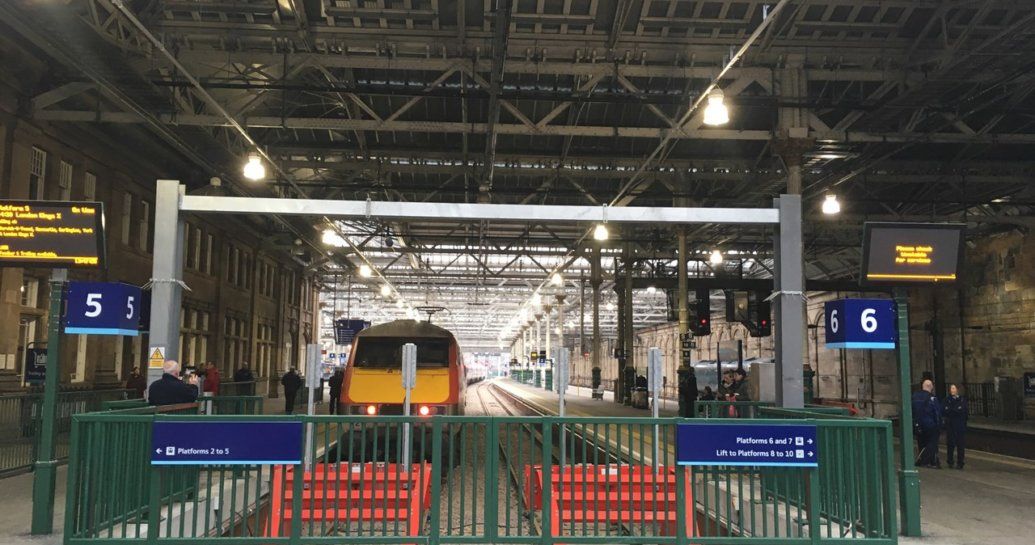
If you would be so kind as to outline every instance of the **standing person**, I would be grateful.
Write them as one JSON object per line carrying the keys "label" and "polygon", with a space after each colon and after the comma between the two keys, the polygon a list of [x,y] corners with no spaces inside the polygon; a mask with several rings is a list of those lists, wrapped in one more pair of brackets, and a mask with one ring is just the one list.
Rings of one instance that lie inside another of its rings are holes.
{"label": "standing person", "polygon": [[284,389],[285,399],[285,414],[292,414],[297,394],[303,383],[295,368],[293,367],[281,378],[281,383]]}
{"label": "standing person", "polygon": [[135,398],[143,398],[145,390],[147,389],[147,378],[142,374],[140,372],[138,367],[134,367],[132,370],[130,375],[126,382],[126,389],[133,391],[131,395]]}
{"label": "standing person", "polygon": [[160,379],[152,383],[148,389],[148,403],[155,406],[179,404],[196,402],[198,397],[198,379],[196,375],[191,375],[186,382],[180,379],[180,364],[174,360],[166,360],[163,364],[163,374]]}
{"label": "standing person", "polygon": [[684,407],[687,414],[679,415],[685,417],[694,417],[696,410],[695,406],[699,393],[697,387],[697,380],[693,367],[688,367],[686,373],[682,373],[683,377],[682,381],[679,387],[680,404]]}
{"label": "standing person", "polygon": [[933,393],[934,389],[933,380],[925,379],[922,383],[921,390],[913,394],[912,403],[914,422],[918,432],[920,449],[917,464],[920,467],[940,468],[941,466],[938,456],[938,450],[942,420],[942,406]]}
{"label": "standing person", "polygon": [[944,412],[947,425],[947,463],[950,468],[955,464],[956,468],[962,470],[965,462],[965,437],[968,415],[967,399],[960,395],[957,385],[951,384],[949,390],[949,395],[945,403]]}
{"label": "standing person", "polygon": [[220,383],[220,376],[218,370],[213,362],[207,362],[205,369],[205,376],[203,384],[203,388],[204,392],[209,393],[214,396],[218,395]]}
{"label": "standing person", "polygon": [[241,367],[236,370],[233,376],[233,382],[248,383],[244,388],[248,395],[255,395],[255,378],[249,366],[248,362],[244,362]]}
{"label": "standing person", "polygon": [[344,373],[342,369],[338,368],[330,378],[329,381],[330,406],[329,408],[330,414],[338,414],[340,410],[340,406],[339,406],[344,377]]}

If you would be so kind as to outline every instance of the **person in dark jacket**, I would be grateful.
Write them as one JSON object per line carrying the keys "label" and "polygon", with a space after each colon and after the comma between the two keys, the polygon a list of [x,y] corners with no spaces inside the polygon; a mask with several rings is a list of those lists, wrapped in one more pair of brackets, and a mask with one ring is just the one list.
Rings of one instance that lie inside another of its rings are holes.
{"label": "person in dark jacket", "polygon": [[941,468],[938,456],[938,448],[942,423],[942,405],[933,394],[934,386],[932,381],[928,379],[922,382],[922,389],[914,393],[912,399],[912,406],[914,422],[917,429],[918,440],[920,448],[917,464],[920,467]]}
{"label": "person in dark jacket", "polygon": [[163,374],[161,378],[150,385],[148,389],[148,403],[155,406],[170,405],[196,402],[198,397],[198,380],[196,376],[189,376],[186,383],[180,379],[180,364],[174,360],[166,360],[163,364]]}
{"label": "person in dark jacket", "polygon": [[712,390],[710,386],[705,386],[702,395],[700,399],[702,401],[716,401],[716,393]]}
{"label": "person in dark jacket", "polygon": [[699,394],[697,386],[697,380],[693,367],[688,367],[685,373],[680,373],[681,377],[681,382],[679,386],[680,405],[686,413],[679,415],[685,417],[695,417],[695,405]]}
{"label": "person in dark jacket", "polygon": [[292,414],[297,394],[303,383],[295,368],[292,367],[281,379],[281,383],[284,389],[285,401],[285,414]]}
{"label": "person in dark jacket", "polygon": [[334,374],[330,377],[329,382],[330,408],[329,406],[330,414],[338,414],[340,407],[340,400],[344,377],[344,371],[340,368],[335,370]]}
{"label": "person in dark jacket", "polygon": [[133,391],[133,398],[143,398],[148,385],[147,384],[147,377],[140,373],[139,368],[135,367],[132,370],[130,375],[126,382],[126,389]]}
{"label": "person in dark jacket", "polygon": [[235,371],[233,377],[233,382],[244,383],[249,383],[242,390],[248,395],[255,395],[255,377],[246,361],[242,366]]}
{"label": "person in dark jacket", "polygon": [[949,395],[945,403],[944,409],[947,431],[947,463],[950,468],[954,465],[959,469],[963,469],[965,461],[965,438],[968,415],[967,399],[961,395],[956,385],[952,384],[949,389]]}

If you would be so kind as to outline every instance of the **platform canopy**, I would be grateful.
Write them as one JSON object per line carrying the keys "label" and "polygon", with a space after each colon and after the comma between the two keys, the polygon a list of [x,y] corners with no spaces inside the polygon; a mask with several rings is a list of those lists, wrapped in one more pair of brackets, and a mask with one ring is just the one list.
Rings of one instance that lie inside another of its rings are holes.
{"label": "platform canopy", "polygon": [[[657,0],[492,0],[351,2],[344,0],[164,0],[160,2],[78,0],[71,2],[2,2],[0,21],[55,61],[51,75],[28,107],[35,120],[128,142],[124,151],[183,179],[191,194],[372,201],[538,205],[767,208],[780,193],[800,193],[804,200],[807,278],[854,280],[858,272],[861,221],[949,219],[968,223],[972,235],[1032,226],[1034,137],[1031,112],[1035,13],[1027,3],[1008,0],[957,2],[934,0],[697,1]],[[442,322],[473,346],[497,344],[497,333],[547,280],[546,275],[563,265],[567,302],[579,301],[582,278],[590,275],[584,236],[590,223],[528,220],[427,221],[422,219],[276,217],[257,210],[248,219],[273,248],[294,256],[322,275],[326,308],[350,308],[358,317],[387,319],[396,314],[379,294],[384,279],[408,301],[463,310],[440,314]],[[772,276],[773,230],[745,215],[743,223],[689,225],[690,275],[765,278]],[[603,248],[604,308],[615,305],[610,279],[618,256],[630,251],[638,277],[673,275],[676,238],[670,228],[644,222],[614,230]],[[635,327],[666,321],[664,290],[637,295]],[[731,119],[721,127],[706,126],[700,106],[712,88],[722,89]],[[266,182],[249,182],[239,174],[249,153],[257,153],[269,171]],[[822,215],[819,205],[831,193],[843,204],[836,220]],[[604,313],[604,334],[615,332],[614,312]],[[363,265],[377,269],[376,283],[357,274]],[[716,249],[726,257],[721,265],[707,262]]]}

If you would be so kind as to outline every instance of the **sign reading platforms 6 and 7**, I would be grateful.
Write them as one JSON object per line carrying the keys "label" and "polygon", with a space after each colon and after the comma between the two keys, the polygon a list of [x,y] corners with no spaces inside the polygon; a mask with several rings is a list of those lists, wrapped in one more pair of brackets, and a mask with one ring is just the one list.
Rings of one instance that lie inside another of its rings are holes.
{"label": "sign reading platforms 6 and 7", "polygon": [[142,289],[136,286],[120,283],[82,282],[70,282],[67,294],[67,307],[65,319],[65,334],[76,334],[126,335],[133,336],[137,335],[140,329],[142,300]]}
{"label": "sign reading platforms 6 and 7", "polygon": [[301,464],[303,443],[303,424],[299,422],[256,422],[224,421],[220,422],[200,421],[165,422],[159,421],[152,424],[151,465],[211,465]]}
{"label": "sign reading platforms 6 and 7", "polygon": [[825,303],[825,339],[827,348],[862,349],[895,349],[897,340],[897,319],[893,301],[888,299],[843,299]]}
{"label": "sign reading platforms 6 and 7", "polygon": [[717,465],[736,466],[818,467],[819,454],[815,425],[781,424],[744,424],[702,423],[679,423],[677,429],[677,464],[684,465],[711,466]]}

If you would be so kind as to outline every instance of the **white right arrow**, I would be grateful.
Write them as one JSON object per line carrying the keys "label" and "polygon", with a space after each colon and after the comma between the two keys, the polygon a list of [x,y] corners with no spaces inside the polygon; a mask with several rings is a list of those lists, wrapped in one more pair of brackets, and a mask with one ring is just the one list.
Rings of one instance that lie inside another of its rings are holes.
{"label": "white right arrow", "polygon": [[814,455],[812,451],[809,451],[808,454],[809,457],[813,457],[813,455]]}

